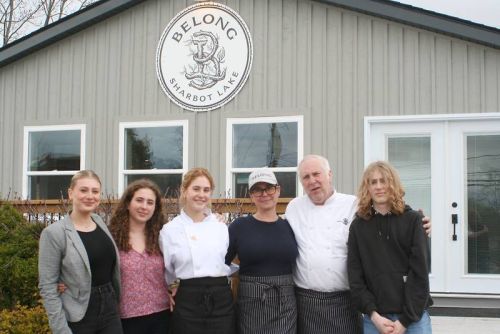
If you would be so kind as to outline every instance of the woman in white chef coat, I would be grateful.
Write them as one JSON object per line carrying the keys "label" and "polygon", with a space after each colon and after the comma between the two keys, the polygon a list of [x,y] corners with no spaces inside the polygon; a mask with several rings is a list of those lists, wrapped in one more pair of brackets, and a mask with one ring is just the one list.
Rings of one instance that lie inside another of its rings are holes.
{"label": "woman in white chef coat", "polygon": [[225,263],[225,257],[229,242],[227,226],[217,220],[210,210],[211,197],[214,187],[214,180],[206,168],[193,168],[186,173],[182,182],[179,201],[181,206],[181,213],[170,222],[163,227],[160,233],[160,245],[163,252],[166,271],[166,279],[171,289],[173,313],[172,318],[172,328],[173,334],[191,333],[190,334],[204,333],[230,334],[235,333],[235,316],[231,291],[227,278],[230,272],[229,268]]}

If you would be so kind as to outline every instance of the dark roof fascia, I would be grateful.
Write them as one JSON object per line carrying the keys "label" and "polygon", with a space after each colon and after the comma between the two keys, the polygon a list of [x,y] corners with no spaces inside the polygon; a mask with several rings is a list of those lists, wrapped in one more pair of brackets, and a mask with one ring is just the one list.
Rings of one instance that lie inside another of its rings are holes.
{"label": "dark roof fascia", "polygon": [[107,18],[143,2],[144,0],[104,0],[95,3],[81,11],[77,12],[32,33],[12,43],[8,44],[0,49],[0,68],[21,58],[37,50],[41,49]]}
{"label": "dark roof fascia", "polygon": [[453,37],[488,46],[496,49],[500,49],[500,29],[495,28],[479,24],[469,21],[404,4],[398,2],[386,0],[315,0],[313,1],[329,4],[370,15],[379,17],[423,29],[447,35]]}

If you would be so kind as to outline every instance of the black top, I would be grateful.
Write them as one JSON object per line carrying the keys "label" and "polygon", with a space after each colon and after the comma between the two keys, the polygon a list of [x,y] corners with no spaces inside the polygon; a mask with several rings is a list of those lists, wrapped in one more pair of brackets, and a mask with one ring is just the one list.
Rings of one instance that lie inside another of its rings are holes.
{"label": "black top", "polygon": [[433,303],[429,291],[427,239],[422,224],[422,216],[417,212],[407,207],[402,215],[389,214],[383,215],[376,212],[368,221],[357,216],[351,224],[348,242],[348,270],[350,287],[354,302],[358,310],[366,314],[376,311],[381,314],[392,313],[401,314],[399,320],[405,327],[420,319],[425,309]]}
{"label": "black top", "polygon": [[296,241],[292,230],[289,224],[286,220],[280,218],[276,221],[271,223],[263,222],[256,219],[252,216],[247,216],[236,219],[229,227],[229,234],[230,242],[226,259],[226,264],[229,264],[237,254],[240,262],[240,268],[239,272],[241,275],[256,276],[273,276],[291,274],[295,264],[298,253]]}
{"label": "black top", "polygon": [[93,287],[105,284],[112,281],[113,269],[116,263],[116,253],[112,242],[103,230],[96,223],[96,230],[89,232],[77,231],[85,247],[89,261],[91,270],[92,284]]}

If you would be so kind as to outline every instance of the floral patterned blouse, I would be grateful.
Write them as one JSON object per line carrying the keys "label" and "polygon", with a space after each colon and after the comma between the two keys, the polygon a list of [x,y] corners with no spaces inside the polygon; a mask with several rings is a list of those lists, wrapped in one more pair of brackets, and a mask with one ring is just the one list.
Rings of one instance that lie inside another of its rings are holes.
{"label": "floral patterned blouse", "polygon": [[145,250],[142,254],[132,249],[128,252],[120,251],[121,290],[120,313],[122,318],[126,318],[143,316],[159,312],[167,309],[169,305],[167,285],[165,279],[163,257],[161,254],[155,255],[149,255]]}

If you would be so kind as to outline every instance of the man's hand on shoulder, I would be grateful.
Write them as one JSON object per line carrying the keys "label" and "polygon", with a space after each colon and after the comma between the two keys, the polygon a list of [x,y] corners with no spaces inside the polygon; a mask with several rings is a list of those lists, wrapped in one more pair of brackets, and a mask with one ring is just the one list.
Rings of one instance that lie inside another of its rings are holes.
{"label": "man's hand on shoulder", "polygon": [[425,216],[422,209],[417,210],[424,216],[422,219],[423,227],[428,237],[432,236],[431,235],[432,224],[431,221],[430,217]]}

